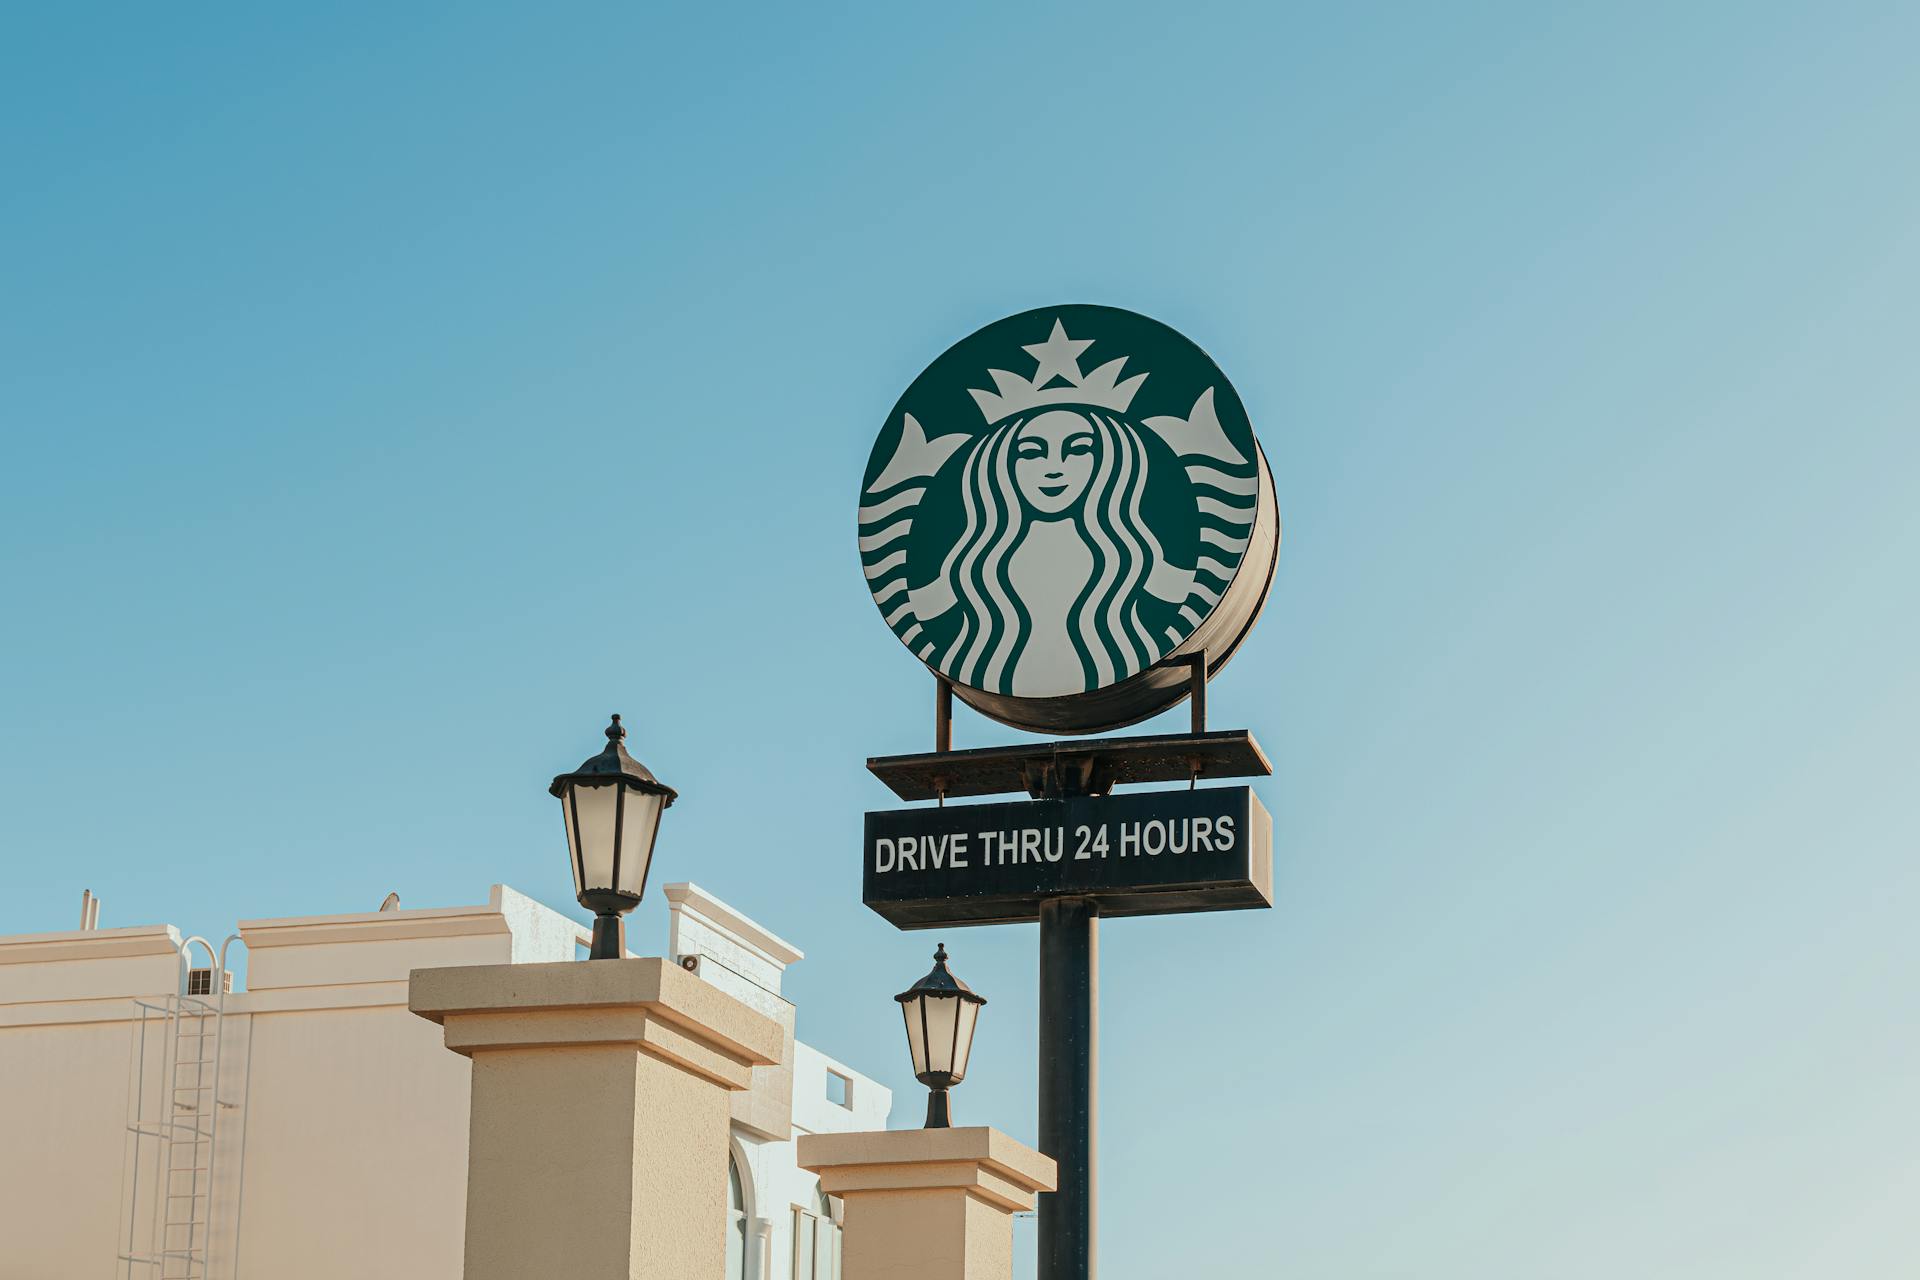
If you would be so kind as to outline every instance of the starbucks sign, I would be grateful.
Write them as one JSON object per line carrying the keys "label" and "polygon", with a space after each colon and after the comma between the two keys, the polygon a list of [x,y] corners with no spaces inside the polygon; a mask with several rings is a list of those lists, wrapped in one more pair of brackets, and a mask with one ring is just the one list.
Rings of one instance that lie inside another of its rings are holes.
{"label": "starbucks sign", "polygon": [[1067,305],[1024,312],[989,325],[947,350],[910,385],[882,427],[864,476],[859,509],[859,548],[867,583],[889,629],[970,706],[1015,727],[1062,733],[1097,731],[1134,722],[1175,704],[1187,690],[1188,668],[1172,661],[1205,650],[1210,670],[1225,662],[1256,619],[1274,572],[1280,531],[1271,476],[1238,394],[1211,359],[1183,335],[1145,316],[1099,305]]}

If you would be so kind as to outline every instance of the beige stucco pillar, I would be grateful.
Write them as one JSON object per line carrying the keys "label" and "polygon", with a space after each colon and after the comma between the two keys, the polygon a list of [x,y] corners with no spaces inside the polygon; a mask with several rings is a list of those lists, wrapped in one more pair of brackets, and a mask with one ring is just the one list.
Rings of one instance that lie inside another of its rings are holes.
{"label": "beige stucco pillar", "polygon": [[722,1275],[725,1263],[730,1092],[750,1087],[751,1068],[779,1062],[784,1036],[780,1025],[660,958],[423,969],[411,972],[411,1011],[443,1025],[446,1047],[473,1059],[464,1270],[465,1280],[524,1280],[531,1276],[563,1275],[581,1280],[679,1280]]}
{"label": "beige stucco pillar", "polygon": [[1033,1208],[1035,1193],[1055,1189],[1055,1161],[989,1127],[803,1135],[796,1150],[799,1165],[820,1174],[822,1190],[844,1198],[843,1280],[1009,1280],[1012,1275],[1012,1214]]}

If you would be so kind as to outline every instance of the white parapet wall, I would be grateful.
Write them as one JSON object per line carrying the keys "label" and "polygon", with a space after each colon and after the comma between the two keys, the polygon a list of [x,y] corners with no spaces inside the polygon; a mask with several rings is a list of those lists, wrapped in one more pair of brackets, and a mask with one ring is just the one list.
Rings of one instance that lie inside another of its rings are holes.
{"label": "white parapet wall", "polygon": [[445,1052],[435,1028],[408,1013],[408,976],[414,968],[572,959],[581,929],[573,921],[504,886],[495,886],[486,905],[251,921],[239,925],[249,953],[248,991],[236,1001],[246,1018],[251,1077],[247,1100],[245,1176],[237,1253],[248,1274],[271,1276],[345,1274],[456,1275],[463,1242],[470,1071],[466,1060]]}
{"label": "white parapet wall", "polygon": [[[462,1255],[470,1082],[469,1061],[444,1049],[436,1028],[407,1012],[408,977],[413,968],[573,960],[580,954],[586,927],[509,888],[495,885],[485,904],[242,921],[237,930],[247,949],[247,987],[224,998],[220,1122],[209,1278],[457,1277]],[[127,1130],[137,1001],[158,1002],[181,991],[185,976],[178,930],[156,926],[0,937],[0,1279],[126,1275],[114,1262],[126,1234]],[[792,1039],[794,1008],[780,993],[780,974],[802,953],[697,887],[670,885],[672,959],[694,958],[695,973],[779,1020],[788,1033],[780,1066],[756,1069],[755,1088],[735,1108],[733,1146],[753,1210],[750,1280],[789,1280],[795,1210],[817,1205],[817,1182],[793,1164],[794,1134],[883,1127],[891,1100],[885,1088]]]}
{"label": "white parapet wall", "polygon": [[[473,906],[242,921],[237,931],[247,950],[248,989],[221,1000],[220,1130],[213,1195],[200,1217],[210,1219],[212,1275],[284,1276],[457,1274],[463,1226],[468,1070],[406,1006],[408,972],[416,967],[573,958],[579,925],[504,886],[495,886],[487,903]],[[136,1001],[157,1003],[182,992],[185,964],[178,930],[159,926],[0,938],[0,1132],[8,1136],[0,1170],[0,1276],[57,1277],[127,1274],[114,1264],[132,1225],[136,1248],[151,1240],[152,1144],[146,1146],[146,1186],[136,1206],[126,1196],[134,1144],[126,1130],[138,1050],[145,1058],[140,1078],[150,1108],[159,1101],[161,1042],[154,1018],[142,1043]]]}
{"label": "white parapet wall", "polygon": [[174,993],[181,985],[180,933],[167,925],[0,937],[0,1277],[108,1276],[115,1256],[129,1078],[129,1032],[133,997]]}

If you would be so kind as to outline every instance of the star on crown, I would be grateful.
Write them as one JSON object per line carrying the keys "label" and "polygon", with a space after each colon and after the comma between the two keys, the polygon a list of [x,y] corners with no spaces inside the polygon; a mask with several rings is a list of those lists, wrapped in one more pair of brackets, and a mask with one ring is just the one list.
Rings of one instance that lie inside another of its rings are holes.
{"label": "star on crown", "polygon": [[1083,375],[1080,369],[1080,356],[1095,343],[1091,340],[1072,340],[1067,334],[1058,317],[1046,342],[1022,346],[1024,351],[1035,358],[1038,370],[1030,379],[1002,369],[988,369],[996,390],[968,389],[989,425],[1041,405],[1064,404],[1089,405],[1124,413],[1147,376],[1144,372],[1122,381],[1118,379],[1127,357],[1116,358]]}

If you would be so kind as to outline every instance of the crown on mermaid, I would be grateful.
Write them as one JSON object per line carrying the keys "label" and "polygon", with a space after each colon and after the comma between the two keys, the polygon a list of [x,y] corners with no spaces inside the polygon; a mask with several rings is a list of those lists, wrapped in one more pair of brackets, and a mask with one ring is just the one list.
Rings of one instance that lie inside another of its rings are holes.
{"label": "crown on mermaid", "polygon": [[1094,341],[1070,339],[1058,317],[1046,342],[1022,346],[1037,362],[1037,370],[1030,379],[1002,369],[988,369],[996,390],[968,389],[989,425],[1013,415],[1044,405],[1067,404],[1099,407],[1124,413],[1147,376],[1144,372],[1121,381],[1119,377],[1127,358],[1116,358],[1082,375],[1079,358]]}

